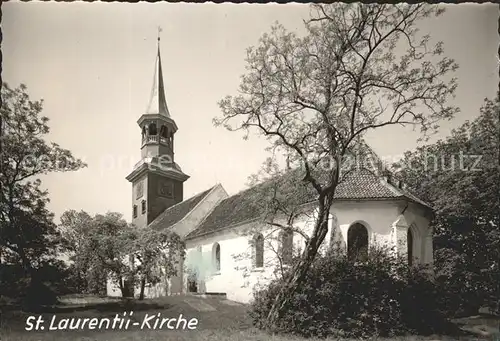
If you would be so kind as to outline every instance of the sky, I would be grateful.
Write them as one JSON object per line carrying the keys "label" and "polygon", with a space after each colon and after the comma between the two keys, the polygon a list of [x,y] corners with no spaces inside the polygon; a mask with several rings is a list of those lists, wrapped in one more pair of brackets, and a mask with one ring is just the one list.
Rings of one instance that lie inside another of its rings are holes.
{"label": "sky", "polygon": [[[162,65],[169,110],[179,129],[175,136],[176,161],[190,177],[184,184],[184,200],[220,182],[230,195],[246,188],[248,176],[258,171],[267,156],[265,140],[255,137],[243,141],[242,135],[213,125],[212,119],[221,115],[217,102],[225,96],[235,94],[244,70],[246,47],[258,45],[258,40],[276,20],[292,31],[303,32],[302,20],[309,16],[309,6],[300,4],[223,4],[117,3],[7,2],[2,5],[3,57],[3,80],[14,87],[24,82],[32,100],[44,99],[43,115],[48,116],[51,131],[46,139],[59,144],[87,163],[88,167],[76,172],[50,174],[42,177],[43,185],[48,189],[51,201],[49,205],[58,222],[60,214],[69,209],[84,210],[92,214],[110,211],[121,212],[129,222],[132,214],[132,186],[125,178],[140,159],[140,130],[136,121],[146,110],[152,85],[156,52],[157,26],[162,27],[161,40]],[[485,97],[492,98],[498,89],[498,5],[489,4],[446,5],[447,10],[442,17],[421,22],[419,26],[423,33],[430,33],[433,41],[443,41],[446,55],[455,59],[460,67],[456,74],[459,84],[453,104],[462,110],[452,121],[443,123],[436,139],[446,137],[452,129],[477,116]],[[417,147],[418,133],[409,128],[383,128],[369,134],[366,140],[381,157],[394,157]]]}

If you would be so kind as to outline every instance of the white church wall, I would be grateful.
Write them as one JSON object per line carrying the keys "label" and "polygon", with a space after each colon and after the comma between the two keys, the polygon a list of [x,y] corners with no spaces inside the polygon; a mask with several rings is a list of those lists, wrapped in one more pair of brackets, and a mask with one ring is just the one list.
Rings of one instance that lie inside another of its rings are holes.
{"label": "white church wall", "polygon": [[331,211],[336,215],[342,240],[345,247],[347,246],[348,233],[349,227],[356,223],[360,223],[368,229],[369,245],[392,246],[391,233],[391,226],[398,215],[398,206],[395,202],[389,201],[342,201],[334,204]]}
{"label": "white church wall", "polygon": [[[182,276],[183,262],[182,260],[177,265],[177,276],[173,276],[169,279],[163,278],[160,282],[153,285],[149,284],[145,284],[144,295],[145,298],[154,298],[166,296],[166,295],[179,294],[183,293]],[[106,284],[107,295],[113,297],[122,297],[122,293],[117,283],[108,277]],[[138,298],[140,294],[141,288],[140,281],[134,285],[134,297]],[[124,264],[130,265],[130,257],[126,256],[123,260]],[[136,258],[134,258],[134,266],[137,267],[142,263]]]}
{"label": "white church wall", "polygon": [[432,231],[430,227],[430,217],[426,213],[422,207],[415,204],[410,203],[405,211],[404,215],[411,230],[414,238],[413,247],[414,260],[421,264],[432,264],[433,260],[433,254]]}
{"label": "white church wall", "polygon": [[[159,283],[157,283],[153,285],[146,285],[144,291],[144,297],[147,298],[154,298],[161,297],[171,294],[168,290],[168,283],[164,280]],[[134,296],[137,297],[140,295],[140,285],[138,285],[137,287],[136,285],[134,292]]]}
{"label": "white church wall", "polygon": [[179,255],[178,257],[179,261],[178,262],[175,266],[176,266],[176,270],[177,274],[173,276],[170,277],[165,284],[164,287],[167,291],[169,295],[176,295],[184,293],[183,280],[183,275],[184,261]]}
{"label": "white church wall", "polygon": [[[340,245],[347,247],[348,228],[356,223],[361,223],[368,229],[369,243],[372,245],[376,243],[381,246],[391,246],[391,226],[398,216],[398,206],[396,202],[388,201],[338,201],[332,205],[330,212],[329,223],[329,230],[319,251],[325,252],[330,246],[332,242],[340,242]],[[304,233],[311,237],[314,228],[315,214],[312,207],[311,212],[304,216],[296,223]],[[294,247],[299,248],[303,250],[305,243],[305,238],[299,234],[294,234]],[[335,229],[335,236],[332,237],[332,233]]]}
{"label": "white church wall", "polygon": [[[116,297],[122,297],[122,293],[120,288],[119,287],[118,283],[110,278],[110,276],[108,276],[106,283],[106,290],[107,296]],[[131,258],[128,256],[126,256],[122,258],[122,262],[127,265],[131,265]],[[139,264],[138,260],[134,259],[134,265],[136,266]],[[138,290],[137,288],[138,287],[134,288],[134,293],[139,291]]]}
{"label": "white church wall", "polygon": [[[259,224],[245,224],[236,229],[223,231],[195,243],[188,248],[188,253],[194,252],[201,245],[204,270],[200,276],[204,279],[203,292],[221,292],[226,293],[228,299],[243,302],[249,302],[253,297],[253,292],[260,287],[266,285],[280,274],[274,272],[280,269],[277,255],[278,249],[278,235],[279,231],[272,228],[267,228]],[[264,237],[264,267],[257,268],[253,259],[254,255],[252,251],[253,245],[251,241],[257,229]],[[213,248],[215,243],[220,244],[221,256],[221,264],[220,271],[215,271],[213,259]],[[301,240],[294,236],[294,242],[299,245]],[[301,222],[301,225],[306,225],[306,222]]]}
{"label": "white church wall", "polygon": [[121,291],[116,283],[114,282],[109,278],[108,277],[106,285],[107,289],[107,296],[114,297],[121,297],[122,295]]}
{"label": "white church wall", "polygon": [[[196,269],[198,281],[198,291],[204,293],[226,293],[228,299],[247,303],[252,299],[254,290],[267,284],[278,275],[279,264],[276,252],[279,248],[278,237],[279,229],[264,226],[261,222],[255,221],[231,228],[225,229],[209,235],[186,241],[186,258],[184,269]],[[329,231],[319,252],[325,252],[330,246],[331,240],[340,241],[343,247],[347,247],[348,228],[356,222],[361,223],[368,229],[369,245],[392,246],[394,242],[394,224],[402,212],[401,202],[385,201],[339,201],[333,205],[329,222]],[[415,241],[420,247],[414,247],[417,258],[432,262],[432,240],[427,238],[429,220],[419,206],[409,204],[404,214],[407,225],[413,224],[419,232],[415,234],[421,241]],[[146,297],[156,297],[171,294],[186,292],[188,272],[184,272],[173,290],[173,285],[168,286],[164,283],[147,289]],[[303,233],[310,236],[314,228],[315,215],[312,206],[307,214],[302,214],[293,224]],[[255,267],[253,246],[252,239],[258,231],[264,236],[264,266],[260,268]],[[299,233],[294,233],[293,242],[295,251],[304,250],[305,240]],[[220,272],[215,269],[214,250],[215,242],[220,245]],[[108,295],[120,297],[121,293],[115,286],[108,285]],[[337,226],[335,238],[331,237],[332,226]]]}
{"label": "white church wall", "polygon": [[[228,299],[239,301],[246,302],[251,298],[252,291],[250,286],[258,279],[259,275],[267,275],[259,270],[254,275],[252,272],[252,263],[250,255],[251,251],[251,247],[249,243],[251,237],[247,234],[249,230],[253,230],[259,226],[251,223],[242,225],[238,227],[221,231],[204,238],[202,237],[195,240],[191,240],[187,242],[187,252],[188,256],[186,261],[188,268],[197,267],[199,272],[198,274],[199,282],[199,291],[211,293],[218,292],[226,293]],[[218,243],[220,247],[220,272],[215,268],[214,247],[215,243]],[[193,256],[198,253],[198,257]],[[201,256],[199,249],[201,247]]]}
{"label": "white church wall", "polygon": [[[188,253],[196,251],[197,246],[202,248],[202,261],[197,261],[202,265],[204,282],[200,289],[204,292],[225,292],[229,299],[242,302],[248,302],[252,299],[253,291],[262,285],[265,285],[276,276],[278,261],[276,254],[278,247],[277,231],[270,235],[273,228],[266,228],[261,224],[255,222],[234,228],[223,230],[205,237],[200,237],[187,243]],[[326,251],[330,245],[332,225],[338,224],[337,235],[333,240],[340,240],[346,248],[348,228],[358,221],[367,227],[370,245],[376,244],[390,246],[392,241],[391,236],[392,224],[397,218],[400,212],[396,202],[386,201],[360,201],[358,202],[336,202],[332,208],[329,231],[321,248],[321,252]],[[261,231],[265,238],[264,261],[264,268],[255,268],[252,259],[252,245],[250,241],[257,230]],[[310,237],[314,228],[314,214],[311,209],[310,213],[302,215],[294,225]],[[213,248],[215,243],[220,244],[221,260],[221,267],[220,272],[214,271]],[[305,238],[298,233],[294,233],[293,248],[303,250],[305,243]]]}

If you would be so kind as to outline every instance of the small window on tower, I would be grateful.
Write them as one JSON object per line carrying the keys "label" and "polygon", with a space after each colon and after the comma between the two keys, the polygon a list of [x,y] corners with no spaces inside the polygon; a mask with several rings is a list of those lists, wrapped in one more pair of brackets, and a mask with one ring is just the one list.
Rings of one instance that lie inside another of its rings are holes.
{"label": "small window on tower", "polygon": [[143,181],[141,181],[137,183],[136,188],[136,199],[141,198],[143,195],[143,189],[144,189],[143,185]]}
{"label": "small window on tower", "polygon": [[149,135],[157,135],[157,127],[155,123],[151,123],[149,126]]}
{"label": "small window on tower", "polygon": [[137,205],[134,205],[133,208],[133,218],[136,218],[137,216]]}
{"label": "small window on tower", "polygon": [[160,183],[159,191],[159,195],[163,197],[173,198],[174,194],[174,192],[173,183],[167,181],[165,182]]}
{"label": "small window on tower", "polygon": [[146,201],[144,200],[142,200],[141,204],[141,208],[142,214],[145,214],[146,212]]}
{"label": "small window on tower", "polygon": [[160,136],[166,138],[168,138],[168,131],[166,126],[164,125],[162,125],[160,129]]}

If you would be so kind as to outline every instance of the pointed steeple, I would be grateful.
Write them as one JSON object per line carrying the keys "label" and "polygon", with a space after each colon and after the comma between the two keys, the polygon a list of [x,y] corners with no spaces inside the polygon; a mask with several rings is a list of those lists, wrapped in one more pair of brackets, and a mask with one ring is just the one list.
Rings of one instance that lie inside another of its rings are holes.
{"label": "pointed steeple", "polygon": [[162,31],[159,27],[158,34],[158,47],[157,56],[155,64],[155,70],[152,90],[148,107],[146,113],[149,114],[158,114],[170,117],[166,101],[161,63],[160,46],[160,40],[159,33]]}

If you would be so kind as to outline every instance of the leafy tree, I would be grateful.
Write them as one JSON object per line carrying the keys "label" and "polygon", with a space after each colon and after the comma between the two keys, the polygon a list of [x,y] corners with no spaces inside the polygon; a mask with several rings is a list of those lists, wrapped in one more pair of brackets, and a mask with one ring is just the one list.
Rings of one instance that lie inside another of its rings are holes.
{"label": "leafy tree", "polygon": [[90,258],[85,256],[89,255],[85,252],[85,247],[86,247],[93,223],[93,219],[87,212],[83,211],[78,212],[74,210],[68,210],[62,214],[60,219],[61,223],[59,227],[61,232],[63,244],[66,253],[72,263],[71,265],[72,275],[71,273],[72,284],[77,292],[93,292],[88,288],[92,287],[92,284],[88,282],[87,272],[91,265]]}
{"label": "leafy tree", "polygon": [[106,295],[106,283],[108,276],[119,285],[124,296],[130,295],[126,280],[130,280],[133,275],[132,269],[126,261],[133,249],[136,237],[134,229],[125,221],[120,213],[109,212],[103,215],[98,214],[93,217],[83,211],[77,212],[72,209],[64,213],[61,218],[61,227],[65,244],[78,277],[82,279],[85,284],[85,291],[89,293]]}
{"label": "leafy tree", "polygon": [[[301,163],[301,180],[316,192],[317,215],[313,232],[307,242],[300,260],[294,267],[284,286],[278,292],[268,316],[268,325],[272,326],[306,275],[327,233],[329,213],[339,179],[339,172],[344,155],[355,140],[369,130],[391,125],[414,125],[419,127],[424,138],[437,129],[439,120],[452,118],[458,109],[446,104],[456,88],[456,80],[448,76],[459,67],[452,59],[443,56],[442,42],[431,47],[428,34],[418,38],[416,24],[422,18],[440,15],[444,10],[431,5],[340,4],[314,5],[311,19],[305,23],[306,35],[301,37],[276,24],[269,34],[264,34],[258,47],[247,49],[247,72],[242,78],[238,96],[229,96],[219,102],[223,117],[214,119],[215,125],[222,125],[230,130],[257,131],[268,137],[275,152],[288,154],[291,164]],[[330,165],[325,172],[324,163]]]}
{"label": "leafy tree", "polygon": [[[255,259],[255,236],[262,235],[264,242],[264,249],[269,252],[265,258],[265,268],[275,267],[274,275],[283,276],[291,263],[290,258],[297,253],[301,254],[302,242],[308,242],[310,235],[309,227],[316,219],[315,199],[316,195],[315,190],[302,181],[303,174],[300,168],[293,168],[287,161],[285,169],[281,169],[278,164],[276,158],[271,157],[266,160],[259,172],[249,177],[249,192],[245,196],[249,199],[244,205],[252,207],[253,214],[260,216],[262,224],[250,224],[240,233],[250,238],[249,248],[232,256],[237,260],[247,259]],[[357,138],[348,149],[341,165],[342,169],[339,176],[338,184],[342,183],[349,174],[359,166],[378,172],[383,171],[384,164],[362,138]],[[334,248],[340,250],[346,248],[341,244],[340,235],[335,233],[330,236],[331,240],[328,247],[323,243],[319,250],[324,252]],[[333,211],[329,218],[334,230],[338,224]],[[354,161],[364,160],[362,166]],[[253,266],[245,270],[251,270]]]}
{"label": "leafy tree", "polygon": [[58,250],[59,240],[57,229],[53,222],[53,216],[46,207],[48,200],[48,193],[40,188],[41,182],[37,177],[43,174],[60,171],[74,171],[86,166],[83,162],[73,157],[70,151],[62,148],[54,143],[47,143],[43,137],[49,132],[48,117],[41,116],[42,108],[42,101],[33,101],[29,99],[26,86],[22,85],[13,89],[3,82],[1,91],[2,105],[0,111],[1,115],[0,186],[0,261],[9,265],[18,264],[22,266],[24,275],[30,284],[37,269],[53,259]]}
{"label": "leafy tree", "polygon": [[105,270],[94,275],[97,282],[106,280],[106,274],[116,283],[118,283],[124,297],[133,296],[133,290],[134,276],[133,269],[128,261],[133,249],[136,234],[133,227],[124,220],[121,214],[108,212],[106,215],[96,215],[94,218],[94,225],[89,240],[87,254],[92,254],[89,258],[96,264],[95,269],[101,269]]}
{"label": "leafy tree", "polygon": [[138,262],[136,269],[137,275],[140,279],[140,290],[139,299],[143,299],[146,284],[153,285],[160,283],[162,279],[166,280],[178,274],[177,270],[180,260],[185,257],[185,246],[183,242],[177,234],[167,231],[147,228],[135,231],[138,235],[137,241],[133,255]]}
{"label": "leafy tree", "polygon": [[165,231],[158,231],[147,228],[143,229],[138,229],[127,223],[119,213],[108,212],[104,215],[97,215],[93,217],[83,211],[78,212],[71,210],[64,213],[61,218],[61,225],[64,239],[79,277],[85,282],[85,292],[97,294],[106,294],[106,281],[108,277],[119,286],[123,297],[132,296],[134,284],[139,282],[141,286],[140,299],[144,298],[144,289],[147,284],[153,285],[176,274],[178,260],[184,256],[184,245],[178,235]]}
{"label": "leafy tree", "polygon": [[500,279],[499,265],[500,253],[500,238],[499,227],[500,221],[498,156],[499,152],[499,100],[498,96],[493,100],[486,100],[477,118],[471,122],[468,121],[452,132],[450,136],[433,144],[421,147],[415,151],[406,153],[402,161],[394,166],[405,183],[422,198],[433,204],[437,218],[433,221],[435,232],[436,264],[440,274],[452,291],[460,294],[462,299],[454,302],[468,301],[469,307],[452,307],[451,310],[471,309],[476,312],[481,304],[492,303],[497,310],[500,297],[498,286]]}

